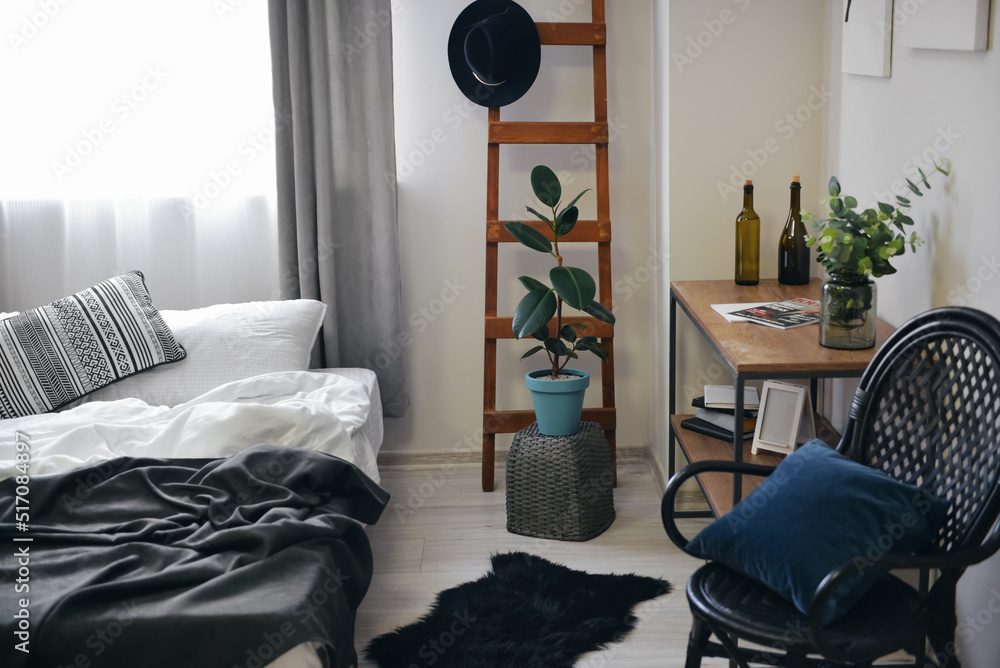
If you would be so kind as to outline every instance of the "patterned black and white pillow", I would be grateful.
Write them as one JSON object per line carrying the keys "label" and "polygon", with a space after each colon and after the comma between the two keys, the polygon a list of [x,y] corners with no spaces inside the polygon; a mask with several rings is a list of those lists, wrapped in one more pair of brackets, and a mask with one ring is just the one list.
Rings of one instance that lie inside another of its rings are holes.
{"label": "patterned black and white pillow", "polygon": [[176,340],[152,303],[140,271],[133,271],[102,282],[88,289],[38,308],[23,312],[0,321],[0,420],[55,410],[89,393],[136,373],[185,358],[187,352]]}

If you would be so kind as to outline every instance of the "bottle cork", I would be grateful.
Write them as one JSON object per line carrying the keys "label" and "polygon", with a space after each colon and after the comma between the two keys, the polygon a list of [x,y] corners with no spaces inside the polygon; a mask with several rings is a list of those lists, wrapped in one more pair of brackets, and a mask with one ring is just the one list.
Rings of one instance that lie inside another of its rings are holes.
{"label": "bottle cork", "polygon": [[746,179],[745,181],[745,185],[753,185],[753,181],[750,179]]}
{"label": "bottle cork", "polygon": [[793,183],[799,183],[800,181],[800,175],[793,175],[792,180]]}

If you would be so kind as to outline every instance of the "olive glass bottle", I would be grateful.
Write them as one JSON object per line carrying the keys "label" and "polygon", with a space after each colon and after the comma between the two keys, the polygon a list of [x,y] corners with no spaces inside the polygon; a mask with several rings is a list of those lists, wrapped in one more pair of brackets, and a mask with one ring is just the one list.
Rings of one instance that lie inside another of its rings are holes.
{"label": "olive glass bottle", "polygon": [[753,210],[753,187],[752,180],[745,180],[743,209],[736,219],[735,278],[736,285],[757,285],[759,281],[760,221],[758,214]]}
{"label": "olive glass bottle", "polygon": [[778,252],[778,279],[780,283],[790,285],[802,285],[810,282],[810,251],[806,244],[806,230],[801,218],[800,207],[800,196],[801,190],[800,177],[795,175],[790,186],[790,208],[787,220],[779,241]]}

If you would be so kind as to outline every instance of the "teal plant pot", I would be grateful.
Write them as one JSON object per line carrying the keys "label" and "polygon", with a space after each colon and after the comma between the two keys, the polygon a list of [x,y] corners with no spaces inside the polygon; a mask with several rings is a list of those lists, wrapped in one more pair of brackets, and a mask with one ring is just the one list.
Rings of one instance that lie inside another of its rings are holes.
{"label": "teal plant pot", "polygon": [[573,369],[564,369],[561,373],[576,376],[576,378],[551,380],[551,369],[543,369],[526,373],[526,384],[531,393],[539,432],[544,435],[553,436],[563,436],[575,434],[579,431],[585,392],[590,383],[590,373]]}

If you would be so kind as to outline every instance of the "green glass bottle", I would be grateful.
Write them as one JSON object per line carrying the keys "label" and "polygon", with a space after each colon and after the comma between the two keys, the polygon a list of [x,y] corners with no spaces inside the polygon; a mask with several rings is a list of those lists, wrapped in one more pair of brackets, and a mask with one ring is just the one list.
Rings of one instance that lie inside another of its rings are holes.
{"label": "green glass bottle", "polygon": [[800,208],[800,196],[801,190],[800,177],[795,175],[790,186],[790,208],[787,220],[779,241],[778,252],[778,279],[780,283],[790,285],[802,285],[810,282],[810,251],[806,244],[806,229],[801,219]]}
{"label": "green glass bottle", "polygon": [[753,208],[753,187],[752,180],[746,179],[744,187],[744,197],[743,208],[736,220],[735,278],[735,282],[739,285],[757,285],[759,281],[760,220]]}

